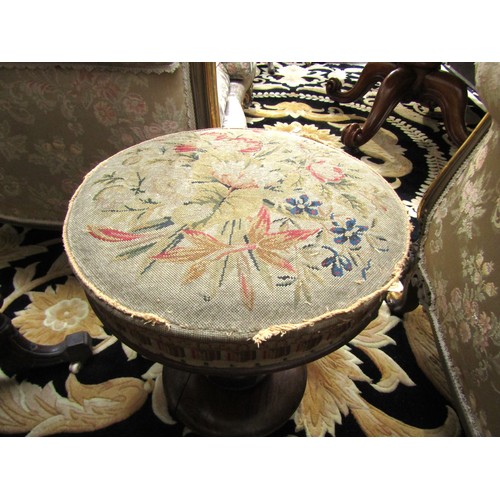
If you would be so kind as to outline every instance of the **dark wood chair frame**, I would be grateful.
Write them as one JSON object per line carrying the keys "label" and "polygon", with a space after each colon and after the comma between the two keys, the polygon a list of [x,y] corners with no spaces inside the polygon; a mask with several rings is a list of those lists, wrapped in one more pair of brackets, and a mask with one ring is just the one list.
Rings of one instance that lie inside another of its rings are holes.
{"label": "dark wood chair frame", "polygon": [[452,142],[459,146],[464,142],[468,135],[465,120],[465,114],[467,99],[467,86],[457,75],[441,70],[441,63],[427,62],[417,63],[369,62],[363,69],[358,80],[352,88],[342,93],[342,82],[336,78],[329,79],[326,85],[327,94],[333,101],[341,103],[353,102],[361,97],[379,82],[381,82],[372,108],[364,124],[352,123],[346,126],[342,131],[341,142],[349,148],[356,148],[367,142],[376,134],[398,103],[402,102],[417,101],[432,108],[437,104],[442,112],[445,126]]}

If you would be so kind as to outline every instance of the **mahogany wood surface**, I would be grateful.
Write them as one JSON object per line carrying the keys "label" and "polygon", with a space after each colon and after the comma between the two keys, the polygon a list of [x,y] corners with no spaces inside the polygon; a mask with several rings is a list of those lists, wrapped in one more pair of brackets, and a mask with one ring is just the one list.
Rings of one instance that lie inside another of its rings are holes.
{"label": "mahogany wood surface", "polygon": [[4,370],[14,373],[23,373],[35,368],[51,366],[63,363],[75,364],[87,361],[92,355],[92,337],[86,332],[78,332],[70,334],[60,343],[53,345],[46,345],[33,343],[23,336],[13,325],[10,319],[4,314],[0,314],[0,367]]}
{"label": "mahogany wood surface", "polygon": [[306,365],[254,377],[235,377],[227,378],[206,376],[201,374],[178,370],[164,366],[163,373],[163,383],[172,417],[181,420],[189,429],[202,436],[214,437],[218,436],[225,437],[243,436],[250,437],[269,435],[283,425],[289,419],[300,403],[305,389],[307,377]]}
{"label": "mahogany wood surface", "polygon": [[347,147],[356,148],[367,142],[376,134],[398,103],[403,102],[415,101],[431,107],[438,104],[442,113],[445,126],[452,142],[459,146],[464,142],[468,135],[465,120],[465,111],[467,99],[467,87],[459,78],[440,69],[441,63],[409,63],[371,62],[366,64],[358,80],[352,89],[341,92],[342,83],[337,79],[330,79],[326,85],[326,92],[332,100],[341,103],[353,102],[370,90],[376,83],[381,82],[372,108],[363,126],[358,123],[349,124],[342,131],[341,140]]}

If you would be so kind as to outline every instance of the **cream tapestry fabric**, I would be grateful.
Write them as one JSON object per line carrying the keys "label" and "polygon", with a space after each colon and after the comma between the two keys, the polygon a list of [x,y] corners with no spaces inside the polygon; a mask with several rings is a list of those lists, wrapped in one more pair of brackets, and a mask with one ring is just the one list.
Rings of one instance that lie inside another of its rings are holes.
{"label": "cream tapestry fabric", "polygon": [[215,129],[168,135],[130,148],[105,161],[89,174],[74,198],[66,221],[65,244],[77,274],[98,297],[132,315],[143,315],[176,331],[198,331],[249,338],[272,325],[299,324],[355,305],[390,285],[398,274],[408,246],[408,221],[405,209],[385,180],[362,163],[346,154],[313,141],[281,132],[254,130]]}
{"label": "cream tapestry fabric", "polygon": [[187,63],[171,64],[98,64],[86,63],[61,65],[51,64],[0,65],[0,220],[39,225],[62,226],[69,200],[85,175],[102,160],[129,146],[160,135],[195,128],[193,104]]}
{"label": "cream tapestry fabric", "polygon": [[465,411],[472,429],[482,435],[500,435],[500,424],[498,420],[498,400],[500,393],[499,359],[500,353],[500,327],[498,289],[500,278],[498,274],[498,253],[500,229],[500,183],[496,172],[500,149],[496,134],[492,130],[486,140],[476,148],[464,164],[456,178],[436,205],[431,215],[432,221],[426,234],[422,266],[433,291],[432,312],[439,339]]}
{"label": "cream tapestry fabric", "polygon": [[498,415],[500,388],[500,306],[498,290],[500,279],[498,261],[498,251],[500,243],[500,182],[498,176],[498,163],[500,156],[500,107],[497,84],[500,73],[500,63],[478,63],[476,74],[478,88],[492,119],[490,128],[480,140],[474,140],[475,144],[464,158],[457,172],[432,209],[423,239],[421,269],[431,289],[431,313],[436,334],[470,433],[480,435],[500,435],[500,422]]}

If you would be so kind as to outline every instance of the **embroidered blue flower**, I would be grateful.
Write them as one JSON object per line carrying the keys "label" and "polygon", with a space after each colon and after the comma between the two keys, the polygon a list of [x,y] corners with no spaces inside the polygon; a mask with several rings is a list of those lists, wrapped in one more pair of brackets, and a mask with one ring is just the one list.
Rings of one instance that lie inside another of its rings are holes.
{"label": "embroidered blue flower", "polygon": [[330,231],[335,235],[334,242],[338,244],[343,244],[349,241],[350,245],[354,247],[360,245],[362,239],[362,235],[368,230],[368,226],[356,225],[356,219],[352,218],[349,218],[346,220],[345,227],[341,227],[339,223],[334,220],[334,213],[331,216],[333,226]]}
{"label": "embroidered blue flower", "polygon": [[311,216],[318,216],[318,211],[317,207],[321,206],[322,202],[318,201],[309,201],[309,197],[303,193],[299,198],[287,198],[285,202],[292,206],[287,208],[292,215],[297,215],[301,214],[305,212]]}
{"label": "embroidered blue flower", "polygon": [[353,264],[350,258],[341,255],[335,250],[329,247],[323,247],[329,250],[334,254],[321,262],[322,267],[327,267],[331,266],[331,271],[333,276],[338,277],[342,277],[344,274],[344,272],[350,272],[353,268]]}

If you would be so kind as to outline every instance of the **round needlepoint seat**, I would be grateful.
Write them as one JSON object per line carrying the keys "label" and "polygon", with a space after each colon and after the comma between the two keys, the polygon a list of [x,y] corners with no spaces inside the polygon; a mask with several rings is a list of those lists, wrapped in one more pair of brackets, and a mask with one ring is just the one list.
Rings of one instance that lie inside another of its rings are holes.
{"label": "round needlepoint seat", "polygon": [[306,385],[305,364],[346,344],[373,319],[389,287],[397,280],[407,257],[410,230],[405,207],[385,180],[362,162],[326,145],[284,132],[255,129],[210,129],[169,134],[131,147],[106,160],[89,173],[71,201],[64,227],[64,244],[72,266],[96,312],[109,332],[148,358],[165,365],[163,381],[171,411],[188,426],[202,434],[227,435],[250,435],[270,433],[288,419],[299,403]]}

